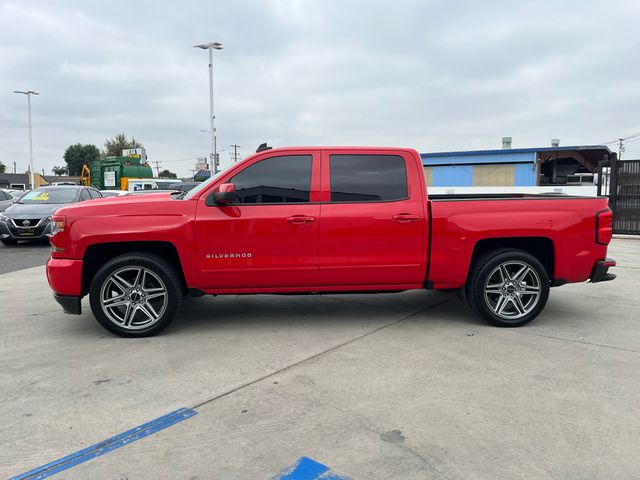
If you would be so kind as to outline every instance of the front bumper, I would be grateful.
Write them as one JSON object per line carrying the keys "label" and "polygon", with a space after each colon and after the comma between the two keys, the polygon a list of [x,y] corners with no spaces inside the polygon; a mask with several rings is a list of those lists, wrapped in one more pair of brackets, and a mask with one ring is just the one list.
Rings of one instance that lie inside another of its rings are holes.
{"label": "front bumper", "polygon": [[48,282],[54,293],[63,296],[73,296],[82,297],[82,274],[83,264],[82,260],[72,259],[67,259],[49,258],[46,264],[46,273]]}
{"label": "front bumper", "polygon": [[54,298],[63,308],[64,313],[71,314],[80,315],[82,312],[81,301],[81,297],[77,296],[70,296],[60,295],[53,293]]}
{"label": "front bumper", "polygon": [[53,291],[54,298],[62,307],[65,313],[78,315],[81,314],[82,282],[82,260],[49,258],[46,265],[46,273],[48,282]]}
{"label": "front bumper", "polygon": [[608,273],[608,268],[616,266],[616,261],[610,258],[606,258],[597,262],[591,274],[590,279],[590,283],[595,283],[614,280],[616,278],[616,274]]}
{"label": "front bumper", "polygon": [[[49,219],[42,220],[37,224],[31,227],[18,227],[10,219],[5,220],[0,220],[0,238],[10,238],[16,240],[34,240],[47,239],[51,231],[51,223]],[[20,220],[16,220],[16,222],[20,222]]]}

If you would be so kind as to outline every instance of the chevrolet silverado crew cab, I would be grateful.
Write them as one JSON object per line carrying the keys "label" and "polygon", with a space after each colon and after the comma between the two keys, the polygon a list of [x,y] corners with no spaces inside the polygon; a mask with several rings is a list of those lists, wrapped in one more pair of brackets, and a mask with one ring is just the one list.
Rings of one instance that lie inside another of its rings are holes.
{"label": "chevrolet silverado crew cab", "polygon": [[608,270],[616,262],[605,257],[612,233],[612,215],[606,199],[545,195],[428,196],[420,156],[415,150],[402,148],[302,147],[263,150],[185,193],[165,193],[107,198],[60,208],[52,218],[52,255],[47,264],[47,277],[55,297],[67,313],[81,314],[81,298],[88,294],[93,315],[107,329],[121,336],[149,336],[165,328],[177,313],[185,295],[260,294],[362,292],[396,292],[414,289],[460,290],[473,310],[492,324],[508,328],[523,325],[535,318],[546,305],[550,287],[589,280],[594,283],[615,278]]}

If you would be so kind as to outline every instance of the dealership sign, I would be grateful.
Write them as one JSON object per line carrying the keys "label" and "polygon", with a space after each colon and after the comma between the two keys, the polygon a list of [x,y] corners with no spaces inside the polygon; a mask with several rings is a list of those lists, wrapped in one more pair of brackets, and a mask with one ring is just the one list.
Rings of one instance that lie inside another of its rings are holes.
{"label": "dealership sign", "polygon": [[122,154],[122,156],[136,158],[141,159],[142,163],[147,161],[147,157],[145,148],[141,147],[139,148],[127,149],[123,149]]}

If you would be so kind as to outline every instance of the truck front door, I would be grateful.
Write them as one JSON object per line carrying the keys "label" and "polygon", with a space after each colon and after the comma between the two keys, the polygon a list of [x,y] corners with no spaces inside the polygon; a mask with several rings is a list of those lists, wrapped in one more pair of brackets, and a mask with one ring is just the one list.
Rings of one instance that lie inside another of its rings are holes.
{"label": "truck front door", "polygon": [[320,160],[318,152],[293,151],[265,157],[259,157],[239,172],[221,179],[221,183],[233,183],[239,200],[227,206],[206,206],[206,195],[199,197],[196,218],[196,239],[198,255],[198,262],[203,288],[221,291],[243,289],[254,291],[318,285],[318,247],[320,207],[319,202]]}

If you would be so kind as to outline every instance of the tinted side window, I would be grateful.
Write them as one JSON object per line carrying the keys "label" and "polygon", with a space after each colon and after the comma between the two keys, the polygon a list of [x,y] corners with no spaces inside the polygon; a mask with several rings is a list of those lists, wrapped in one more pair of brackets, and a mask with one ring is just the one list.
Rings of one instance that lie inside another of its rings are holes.
{"label": "tinted side window", "polygon": [[5,192],[1,192],[0,190],[0,201],[7,200],[9,199],[8,194],[5,194]]}
{"label": "tinted side window", "polygon": [[330,155],[330,162],[331,202],[369,202],[398,200],[408,198],[406,167],[404,159],[396,155]]}
{"label": "tinted side window", "polygon": [[310,195],[312,160],[312,155],[292,155],[268,158],[252,165],[231,178],[230,182],[234,183],[236,193],[239,199],[239,203],[260,204],[310,202]]}
{"label": "tinted side window", "polygon": [[81,192],[80,197],[80,201],[83,201],[88,200],[91,198],[88,192],[88,190],[84,189]]}

